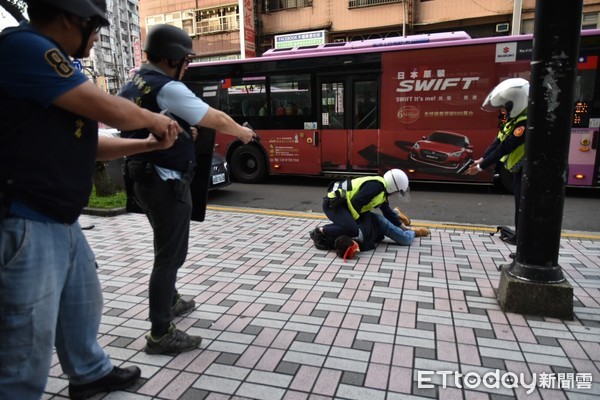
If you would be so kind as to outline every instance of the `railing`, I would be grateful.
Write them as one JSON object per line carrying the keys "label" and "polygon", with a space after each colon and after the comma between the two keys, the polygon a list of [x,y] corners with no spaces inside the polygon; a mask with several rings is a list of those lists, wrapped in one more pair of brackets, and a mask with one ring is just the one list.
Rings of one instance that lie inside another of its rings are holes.
{"label": "railing", "polygon": [[348,3],[348,8],[356,8],[373,6],[378,5],[397,3],[401,3],[405,0],[349,0]]}

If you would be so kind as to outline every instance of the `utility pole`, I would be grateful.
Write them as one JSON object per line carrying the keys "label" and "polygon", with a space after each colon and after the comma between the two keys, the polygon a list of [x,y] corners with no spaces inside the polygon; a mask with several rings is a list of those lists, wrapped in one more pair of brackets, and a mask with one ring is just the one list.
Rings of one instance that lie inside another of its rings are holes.
{"label": "utility pole", "polygon": [[572,319],[573,311],[573,288],[566,280],[558,261],[568,162],[568,157],[574,101],[574,87],[577,69],[583,0],[572,0],[567,8],[562,0],[536,0],[533,50],[524,164],[520,208],[518,212],[517,250],[515,260],[502,268],[498,296],[503,311]]}

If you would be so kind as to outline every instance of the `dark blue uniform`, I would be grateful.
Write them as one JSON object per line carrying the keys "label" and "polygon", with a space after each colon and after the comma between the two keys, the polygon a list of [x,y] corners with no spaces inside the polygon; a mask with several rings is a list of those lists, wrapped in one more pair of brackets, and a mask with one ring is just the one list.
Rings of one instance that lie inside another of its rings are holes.
{"label": "dark blue uniform", "polygon": [[0,36],[0,141],[0,191],[11,193],[12,204],[10,212],[17,216],[68,223],[75,222],[88,201],[92,188],[92,177],[97,148],[97,122],[86,119],[58,108],[51,104],[56,98],[88,80],[82,73],[73,69],[66,54],[55,44],[32,29],[25,23],[19,27],[6,29]]}
{"label": "dark blue uniform", "polygon": [[[195,147],[192,137],[181,136],[170,149],[144,153],[129,157],[126,164],[129,190],[133,193],[137,204],[147,216],[154,232],[155,259],[149,287],[150,320],[152,324],[151,333],[158,338],[167,332],[173,318],[171,308],[178,296],[175,286],[178,270],[184,262],[187,255],[192,204],[190,185],[193,178],[193,170],[195,166]],[[124,87],[119,95],[133,101],[142,107],[154,112],[160,112],[157,97],[162,88],[174,79],[151,68],[142,68]],[[123,131],[122,136],[133,138],[145,138],[149,135],[149,130]],[[163,179],[157,171],[157,167],[175,172],[177,176]],[[182,129],[189,130],[190,124],[183,119],[177,118]],[[129,208],[133,208],[134,204],[127,204]],[[132,197],[128,196],[128,203]]]}

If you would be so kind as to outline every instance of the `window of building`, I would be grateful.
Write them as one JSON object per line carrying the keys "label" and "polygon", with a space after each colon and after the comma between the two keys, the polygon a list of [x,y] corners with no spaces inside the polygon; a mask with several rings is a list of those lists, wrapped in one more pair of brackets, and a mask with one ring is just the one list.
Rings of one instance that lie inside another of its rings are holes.
{"label": "window of building", "polygon": [[191,36],[233,31],[239,30],[239,16],[237,4],[229,4],[231,5],[222,6],[215,8],[191,10],[170,13],[162,15],[157,15],[146,18],[146,28],[147,30],[154,25],[165,23],[178,27],[184,30]]}
{"label": "window of building", "polygon": [[582,29],[596,29],[598,26],[598,13],[587,13],[583,15],[582,22]]}
{"label": "window of building", "polygon": [[401,3],[405,0],[349,0],[348,3],[348,8],[353,9],[351,8],[356,8],[373,6],[387,4],[397,3]]}
{"label": "window of building", "polygon": [[263,8],[267,13],[271,11],[276,11],[285,9],[300,8],[305,7],[312,6],[312,0],[264,0]]}

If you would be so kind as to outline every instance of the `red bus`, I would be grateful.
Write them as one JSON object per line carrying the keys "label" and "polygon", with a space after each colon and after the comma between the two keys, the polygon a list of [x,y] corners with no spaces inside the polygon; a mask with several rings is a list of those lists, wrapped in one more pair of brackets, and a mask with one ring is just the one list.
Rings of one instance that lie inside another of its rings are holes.
{"label": "red bus", "polygon": [[[210,105],[227,113],[240,123],[247,122],[260,134],[260,140],[246,145],[224,134],[217,134],[217,151],[226,157],[236,181],[251,183],[260,181],[269,175],[348,176],[381,173],[391,168],[402,168],[413,180],[459,182],[493,183],[494,176],[502,178],[502,168],[473,176],[457,175],[457,170],[471,159],[478,159],[498,133],[498,115],[481,110],[480,105],[493,87],[503,80],[512,77],[530,78],[530,62],[532,51],[532,35],[472,39],[465,32],[452,32],[272,50],[257,58],[190,64],[183,81]],[[598,58],[600,51],[600,30],[582,31],[570,152],[568,186],[599,186],[598,132],[600,124],[600,80],[598,76]]]}

